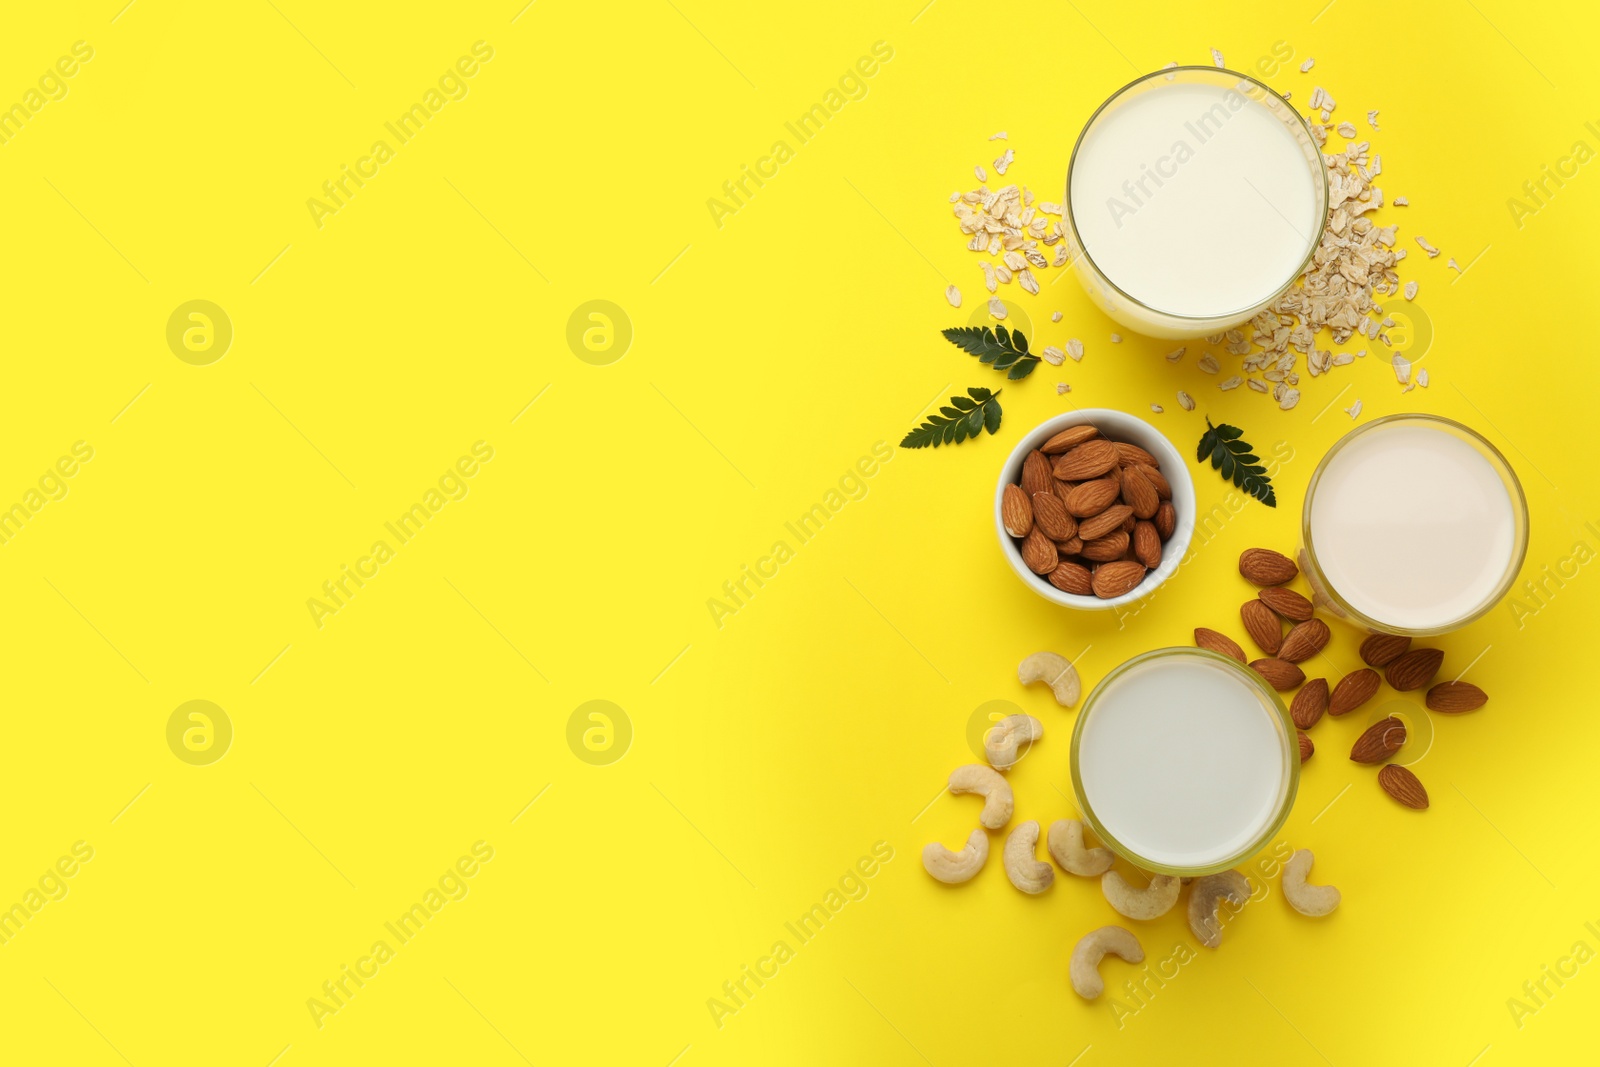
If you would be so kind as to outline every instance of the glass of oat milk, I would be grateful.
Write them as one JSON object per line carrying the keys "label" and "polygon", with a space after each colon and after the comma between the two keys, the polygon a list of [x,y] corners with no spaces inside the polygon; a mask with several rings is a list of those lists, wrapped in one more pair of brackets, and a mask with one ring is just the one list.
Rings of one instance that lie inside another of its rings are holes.
{"label": "glass of oat milk", "polygon": [[1327,216],[1328,181],[1320,149],[1300,114],[1269,87],[1243,74],[1219,68],[1191,66],[1158,71],[1131,82],[1099,107],[1080,134],[1069,167],[1066,195],[1066,235],[1081,285],[1109,316],[1132,331],[1160,338],[1192,338],[1220,332],[1246,322],[1274,302],[1301,274],[1321,240]]}
{"label": "glass of oat milk", "polygon": [[1355,624],[1374,631],[1409,636],[1437,635],[1457,629],[1490,611],[1507,594],[1524,561],[1528,539],[1528,507],[1518,478],[1502,454],[1478,434],[1453,420],[1426,414],[1400,414],[1377,419],[1348,433],[1329,450],[1313,474],[1304,499],[1300,564],[1324,606]]}
{"label": "glass of oat milk", "polygon": [[1264,679],[1227,656],[1188,647],[1160,649],[1137,656],[1114,669],[1093,690],[1079,714],[1071,743],[1071,774],[1078,805],[1094,833],[1117,854],[1144,870],[1179,876],[1200,876],[1231,868],[1263,849],[1286,820],[1297,790],[1300,763],[1296,734],[1281,700]]}

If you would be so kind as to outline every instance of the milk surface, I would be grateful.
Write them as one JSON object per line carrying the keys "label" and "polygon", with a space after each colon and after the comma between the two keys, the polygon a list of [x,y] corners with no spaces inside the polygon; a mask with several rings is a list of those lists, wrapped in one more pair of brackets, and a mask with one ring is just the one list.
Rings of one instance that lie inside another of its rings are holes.
{"label": "milk surface", "polygon": [[1315,487],[1309,516],[1312,550],[1328,584],[1355,609],[1374,620],[1400,628],[1423,629],[1444,626],[1472,614],[1495,594],[1515,551],[1516,525],[1514,504],[1495,467],[1469,443],[1443,429],[1403,424],[1379,427],[1351,440],[1332,457]]}
{"label": "milk surface", "polygon": [[1273,820],[1287,785],[1286,756],[1272,709],[1258,690],[1225,665],[1202,657],[1185,655],[1149,660],[1114,679],[1095,699],[1079,741],[1078,766],[1085,800],[1108,832],[1126,848],[1148,860],[1173,867],[1197,867],[1226,860],[1248,846]]}
{"label": "milk surface", "polygon": [[1316,173],[1292,133],[1272,111],[1231,87],[1155,79],[1146,90],[1120,98],[1096,119],[1077,151],[1070,186],[1074,221],[1087,254],[1114,285],[1152,309],[1188,317],[1223,315],[1262,304],[1293,279],[1318,234]]}

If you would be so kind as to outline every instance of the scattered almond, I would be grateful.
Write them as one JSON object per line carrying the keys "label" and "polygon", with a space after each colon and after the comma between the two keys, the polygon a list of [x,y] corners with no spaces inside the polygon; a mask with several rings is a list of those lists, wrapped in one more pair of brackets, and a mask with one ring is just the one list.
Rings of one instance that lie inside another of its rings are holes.
{"label": "scattered almond", "polygon": [[1380,667],[1389,663],[1407,651],[1411,643],[1411,637],[1374,633],[1365,639],[1360,647],[1359,653],[1364,662],[1373,667]]}
{"label": "scattered almond", "polygon": [[1239,562],[1240,573],[1249,581],[1258,586],[1279,586],[1291,580],[1299,573],[1294,562],[1282,554],[1272,550],[1261,548],[1251,548],[1242,553]]}
{"label": "scattered almond", "polygon": [[1317,678],[1309,681],[1297,692],[1290,706],[1290,716],[1296,727],[1301,730],[1308,730],[1319,721],[1327,709],[1329,701],[1329,688],[1325,678]]}
{"label": "scattered almond", "polygon": [[1034,520],[1032,507],[1028,496],[1020,486],[1013,484],[1007,484],[1002,494],[1001,509],[1002,522],[1008,534],[1016,538],[1025,538],[1031,532]]}
{"label": "scattered almond", "polygon": [[1197,647],[1231,657],[1241,664],[1245,664],[1247,660],[1243,649],[1231,639],[1217,631],[1202,627],[1194,629],[1194,641]]}
{"label": "scattered almond", "polygon": [[1390,763],[1378,772],[1378,783],[1385,792],[1404,806],[1417,810],[1423,810],[1429,808],[1429,800],[1425,789],[1415,775],[1408,768]]}
{"label": "scattered almond", "polygon": [[1460,681],[1451,681],[1436,685],[1429,689],[1425,698],[1426,705],[1429,709],[1444,713],[1458,713],[1474,710],[1484,705],[1488,699],[1486,693],[1476,685]]}
{"label": "scattered almond", "polygon": [[1253,661],[1248,665],[1259,674],[1277,691],[1284,692],[1299,686],[1304,680],[1304,673],[1299,667],[1282,659],[1266,658]]}
{"label": "scattered almond", "polygon": [[1400,749],[1408,738],[1404,721],[1394,716],[1389,716],[1372,724],[1356,741],[1352,748],[1350,758],[1354,762],[1369,764],[1382,763]]}
{"label": "scattered almond", "polygon": [[1296,622],[1303,622],[1312,619],[1314,609],[1311,601],[1294,591],[1279,587],[1268,587],[1261,590],[1259,597],[1270,608],[1285,619]]}
{"label": "scattered almond", "polygon": [[1295,625],[1284,638],[1277,654],[1281,658],[1294,663],[1301,663],[1318,653],[1327,643],[1331,635],[1328,626],[1320,620],[1313,618]]}
{"label": "scattered almond", "polygon": [[1419,648],[1407,652],[1391,662],[1386,669],[1386,679],[1393,688],[1402,692],[1415,690],[1427,685],[1432,681],[1442,663],[1443,652],[1437,649]]}
{"label": "scattered almond", "polygon": [[1302,764],[1306,762],[1314,752],[1314,745],[1312,741],[1306,733],[1297,730],[1297,738],[1299,750],[1299,757]]}
{"label": "scattered almond", "polygon": [[1241,605],[1240,614],[1244,627],[1254,643],[1270,656],[1277,655],[1282,643],[1282,624],[1278,616],[1269,607],[1259,600],[1250,600]]}
{"label": "scattered almond", "polygon": [[1380,677],[1377,671],[1369,668],[1362,668],[1345,675],[1334,687],[1328,699],[1328,714],[1335,717],[1342,716],[1362,705],[1377,692],[1380,682]]}

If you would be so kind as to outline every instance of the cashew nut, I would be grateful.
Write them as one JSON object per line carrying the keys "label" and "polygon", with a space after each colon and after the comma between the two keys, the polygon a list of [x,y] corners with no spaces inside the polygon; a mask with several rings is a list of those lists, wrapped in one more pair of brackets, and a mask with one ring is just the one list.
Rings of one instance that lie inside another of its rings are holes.
{"label": "cashew nut", "polygon": [[958,852],[953,852],[936,842],[925,845],[922,855],[923,864],[928,873],[937,880],[951,884],[964,883],[976,875],[986,862],[989,850],[988,835],[981,829],[975,829],[970,834],[964,847]]}
{"label": "cashew nut", "polygon": [[1331,885],[1321,886],[1308,884],[1306,880],[1315,858],[1310,850],[1301,849],[1295,852],[1283,868],[1281,886],[1285,898],[1296,911],[1311,917],[1325,916],[1337,908],[1341,899],[1340,891]]}
{"label": "cashew nut", "polygon": [[1109,870],[1114,861],[1114,856],[1108,849],[1101,847],[1086,849],[1083,843],[1084,825],[1079,819],[1057,820],[1050,828],[1047,842],[1050,855],[1063,870],[1075,875],[1090,877],[1098,876]]}
{"label": "cashew nut", "polygon": [[1147,888],[1139,889],[1130,886],[1116,870],[1107,870],[1102,878],[1102,891],[1107,900],[1117,912],[1131,919],[1148,920],[1158,918],[1170,910],[1177,901],[1182,887],[1179,877],[1158,874],[1153,876]]}
{"label": "cashew nut", "polygon": [[1003,852],[1003,861],[1008,878],[1017,889],[1027,894],[1039,894],[1050,888],[1054,880],[1054,869],[1047,863],[1035,860],[1035,850],[1038,843],[1040,828],[1038,821],[1029,820],[1015,827],[1008,837]]}
{"label": "cashew nut", "polygon": [[1104,983],[1097,968],[1105,955],[1111,953],[1130,963],[1141,963],[1145,955],[1136,936],[1124,928],[1108,925],[1085,935],[1075,947],[1071,957],[1070,976],[1074,992],[1086,999],[1094,999],[1104,991]]}
{"label": "cashew nut", "polygon": [[1042,739],[1042,723],[1038,719],[1026,714],[1017,714],[1003,718],[985,734],[984,744],[985,754],[990,764],[999,770],[1007,770],[1016,764],[1032,743]]}
{"label": "cashew nut", "polygon": [[1221,944],[1222,928],[1216,917],[1217,905],[1224,899],[1239,908],[1249,899],[1251,890],[1247,879],[1237,871],[1230,870],[1199,878],[1193,885],[1188,904],[1188,918],[1190,929],[1205,947],[1216,949]]}
{"label": "cashew nut", "polygon": [[958,768],[950,774],[949,789],[954,794],[976,793],[985,796],[985,804],[979,818],[980,824],[987,829],[996,830],[1003,828],[1009,821],[1013,812],[1013,793],[1011,787],[999,773],[990,767],[979,764],[969,764]]}
{"label": "cashew nut", "polygon": [[1046,651],[1031,654],[1018,665],[1018,680],[1025,685],[1043,681],[1051,688],[1058,703],[1066,707],[1072,707],[1079,698],[1081,690],[1080,679],[1071,662],[1058,654]]}

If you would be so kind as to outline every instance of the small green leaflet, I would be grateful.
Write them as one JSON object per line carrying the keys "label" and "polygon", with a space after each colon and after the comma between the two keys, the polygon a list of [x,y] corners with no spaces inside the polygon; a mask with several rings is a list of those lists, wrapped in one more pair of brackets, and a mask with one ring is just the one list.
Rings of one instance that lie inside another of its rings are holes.
{"label": "small green leaflet", "polygon": [[1276,507],[1275,493],[1265,469],[1253,451],[1253,446],[1242,440],[1242,429],[1229,425],[1213,426],[1207,417],[1208,429],[1201,438],[1197,451],[1197,461],[1204,462],[1208,456],[1214,469],[1219,470],[1225,479],[1231,478],[1233,484],[1269,507]]}
{"label": "small green leaflet", "polygon": [[1040,358],[1028,352],[1027,340],[1021,331],[1008,331],[1004,326],[988,327],[971,326],[945,329],[941,332],[945,338],[964,351],[979,358],[981,363],[990,364],[997,370],[1008,370],[1008,380],[1019,380],[1031,373],[1040,362]]}
{"label": "small green leaflet", "polygon": [[949,405],[940,408],[940,414],[929,416],[928,420],[909,432],[900,443],[902,448],[917,449],[961,442],[978,436],[983,429],[993,436],[1001,424],[1002,410],[998,401],[999,391],[991,392],[983,387],[972,387],[967,389],[968,397],[952,396]]}

